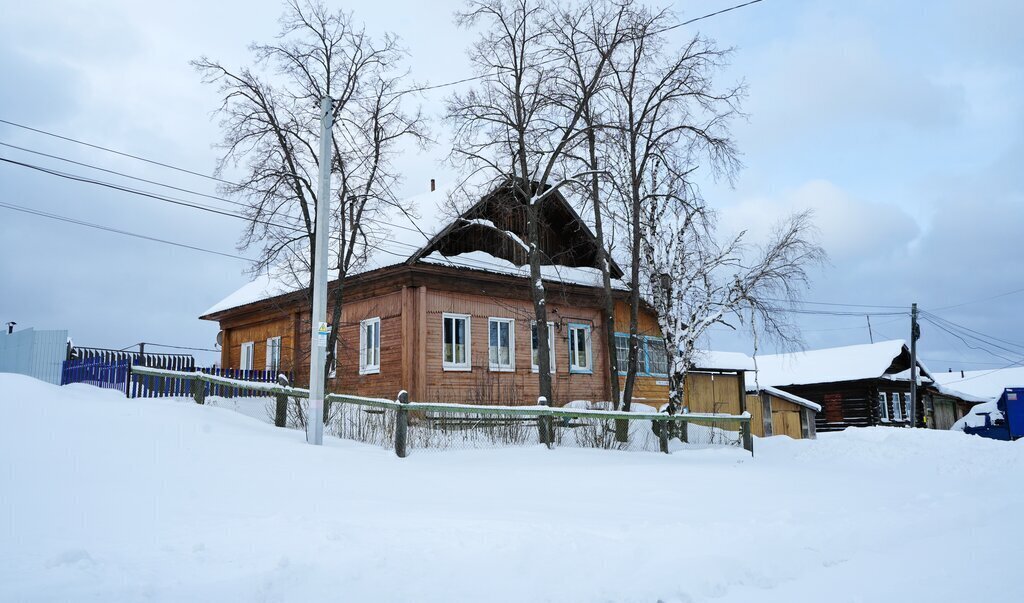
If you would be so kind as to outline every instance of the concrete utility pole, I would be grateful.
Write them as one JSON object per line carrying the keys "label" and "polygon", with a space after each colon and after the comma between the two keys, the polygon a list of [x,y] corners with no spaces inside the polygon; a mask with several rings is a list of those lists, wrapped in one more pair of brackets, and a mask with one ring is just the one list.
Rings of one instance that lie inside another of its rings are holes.
{"label": "concrete utility pole", "polygon": [[920,330],[917,319],[918,315],[917,304],[913,302],[911,312],[911,371],[910,375],[911,379],[910,392],[911,403],[909,411],[909,419],[911,427],[916,427],[917,403],[917,382],[918,378],[917,369],[917,341],[920,337]]}
{"label": "concrete utility pole", "polygon": [[307,442],[314,445],[322,445],[323,435],[324,378],[327,336],[329,328],[326,323],[327,277],[327,265],[330,213],[332,142],[331,132],[333,127],[333,102],[330,96],[321,99],[321,133],[319,163],[319,183],[316,207],[316,230],[311,327],[309,402],[307,413]]}

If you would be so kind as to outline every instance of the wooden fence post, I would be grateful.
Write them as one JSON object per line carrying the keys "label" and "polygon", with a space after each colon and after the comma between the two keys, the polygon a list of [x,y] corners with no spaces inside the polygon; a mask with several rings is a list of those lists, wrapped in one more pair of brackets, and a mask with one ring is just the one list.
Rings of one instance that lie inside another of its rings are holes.
{"label": "wooden fence post", "polygon": [[[285,427],[286,425],[287,405],[288,397],[284,392],[276,394],[275,421],[275,426],[280,427]],[[289,386],[289,379],[283,374],[279,374],[277,380],[279,385],[283,387]]]}
{"label": "wooden fence post", "polygon": [[[549,449],[553,449],[554,443],[552,417],[545,415],[540,415],[537,420],[539,433],[539,439],[540,443],[545,444]],[[550,402],[543,396],[538,396],[538,406],[550,407]]]}
{"label": "wooden fence post", "polygon": [[743,448],[753,455],[753,444],[750,421],[749,419],[748,419],[741,422],[740,429],[741,436],[742,438]]}
{"label": "wooden fence post", "polygon": [[408,412],[404,407],[408,402],[408,393],[403,389],[398,395],[398,401],[402,406],[397,411],[395,431],[395,451],[397,456],[404,459],[407,455]]}

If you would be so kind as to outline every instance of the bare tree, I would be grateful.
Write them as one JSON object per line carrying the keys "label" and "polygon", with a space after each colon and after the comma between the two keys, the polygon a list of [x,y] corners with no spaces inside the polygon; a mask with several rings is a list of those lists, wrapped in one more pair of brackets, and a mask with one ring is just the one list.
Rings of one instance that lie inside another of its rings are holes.
{"label": "bare tree", "polygon": [[659,165],[679,164],[683,170],[692,170],[698,165],[707,165],[711,173],[731,180],[741,165],[728,126],[731,119],[739,114],[739,104],[744,92],[742,84],[717,90],[712,77],[725,63],[730,51],[720,49],[711,41],[697,34],[679,50],[668,49],[664,35],[673,16],[668,11],[654,12],[641,8],[631,12],[631,35],[611,61],[612,86],[606,98],[611,112],[606,128],[612,135],[606,154],[621,204],[620,218],[626,222],[630,271],[630,339],[626,375],[622,393],[624,409],[629,410],[639,359],[638,321],[642,295],[641,264],[643,257],[642,218],[648,205],[664,193],[654,178]]}
{"label": "bare tree", "polygon": [[[573,2],[544,3],[539,0],[471,0],[467,9],[457,15],[458,22],[466,27],[479,26],[483,29],[468,55],[482,82],[469,93],[453,95],[448,101],[447,116],[454,127],[452,162],[465,168],[469,176],[478,175],[489,187],[508,186],[513,196],[526,204],[531,287],[538,342],[538,377],[540,394],[551,401],[546,295],[540,266],[546,262],[540,247],[542,202],[568,183],[579,183],[590,171],[562,172],[563,158],[581,141],[585,128],[581,127],[582,116],[603,79],[612,52],[625,36],[622,20],[627,5]],[[588,60],[577,65],[578,75],[567,74],[564,48],[575,45]]]}
{"label": "bare tree", "polygon": [[686,374],[698,361],[698,344],[711,326],[733,320],[743,323],[745,311],[752,313],[751,329],[756,316],[760,333],[783,342],[799,343],[799,332],[786,319],[786,314],[780,303],[797,301],[808,282],[808,269],[825,261],[825,251],[812,240],[813,228],[810,211],[793,214],[778,224],[765,244],[753,249],[745,246],[743,232],[722,244],[716,243],[715,218],[686,181],[686,173],[660,169],[665,193],[650,202],[641,223],[644,269],[642,276],[645,293],[653,303],[663,335],[670,382],[669,412],[674,413],[684,406],[683,392]]}
{"label": "bare tree", "polygon": [[315,212],[329,200],[317,199],[316,181],[320,130],[319,103],[324,96],[334,98],[333,156],[330,161],[332,181],[331,257],[324,259],[339,281],[331,296],[333,329],[328,342],[328,366],[332,365],[342,306],[345,277],[366,258],[383,233],[374,225],[387,206],[398,203],[390,192],[398,177],[390,164],[399,142],[410,138],[421,143],[426,140],[421,113],[402,110],[407,74],[399,68],[404,54],[393,34],[374,39],[344,11],[330,11],[322,2],[289,0],[280,22],[281,32],[272,44],[252,44],[253,66],[234,70],[205,57],[192,62],[206,83],[216,84],[223,98],[220,107],[223,155],[218,164],[217,174],[241,166],[245,175],[234,184],[224,184],[222,193],[243,200],[249,225],[239,242],[239,249],[259,248],[261,255],[254,272],[270,271],[294,281],[289,286],[311,286],[315,254]]}

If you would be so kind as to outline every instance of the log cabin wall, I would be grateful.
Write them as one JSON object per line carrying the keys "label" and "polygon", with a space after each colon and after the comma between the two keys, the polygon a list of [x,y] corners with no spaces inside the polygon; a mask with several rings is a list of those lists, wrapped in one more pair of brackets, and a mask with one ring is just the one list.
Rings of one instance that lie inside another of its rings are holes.
{"label": "log cabin wall", "polygon": [[[527,301],[428,289],[425,294],[425,359],[424,399],[429,401],[498,404],[531,405],[536,403],[539,390],[536,374],[531,368],[533,305]],[[600,311],[594,309],[548,302],[548,320],[554,324],[554,343],[555,371],[552,377],[552,405],[562,405],[576,399],[599,401],[608,399],[607,356],[604,352]],[[443,313],[470,315],[470,371],[444,370],[442,359]],[[509,373],[489,370],[488,343],[488,318],[514,319],[514,370]],[[594,370],[590,373],[569,373],[568,326],[571,322],[591,326],[591,350]]]}
{"label": "log cabin wall", "polygon": [[[816,416],[816,430],[822,432],[839,431],[848,427],[864,427],[876,425],[891,426],[904,426],[908,424],[905,418],[897,422],[893,403],[893,394],[898,393],[901,397],[909,391],[909,382],[881,379],[866,379],[862,380],[833,383],[782,386],[778,388],[822,405],[822,411]],[[879,393],[885,393],[889,420],[879,413]],[[921,418],[924,406],[922,400],[918,400],[917,416]]]}

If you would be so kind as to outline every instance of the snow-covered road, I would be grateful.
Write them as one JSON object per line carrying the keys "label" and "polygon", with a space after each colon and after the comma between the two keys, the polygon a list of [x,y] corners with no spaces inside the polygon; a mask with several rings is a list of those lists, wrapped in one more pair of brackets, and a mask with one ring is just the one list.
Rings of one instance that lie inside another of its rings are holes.
{"label": "snow-covered road", "polygon": [[330,438],[324,448],[307,447],[301,432],[279,429],[227,409],[171,401],[127,400],[117,393],[79,385],[60,388],[15,375],[0,374],[0,601],[313,601],[890,601],[1017,601],[1019,596],[1006,579],[1016,574],[1024,547],[1024,527],[1016,518],[1024,505],[1024,443],[995,442],[955,433],[874,428],[821,435],[818,441],[757,440],[755,459],[738,450],[679,452],[672,455],[536,447],[480,451],[418,451],[404,460],[389,451]]}

